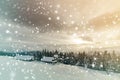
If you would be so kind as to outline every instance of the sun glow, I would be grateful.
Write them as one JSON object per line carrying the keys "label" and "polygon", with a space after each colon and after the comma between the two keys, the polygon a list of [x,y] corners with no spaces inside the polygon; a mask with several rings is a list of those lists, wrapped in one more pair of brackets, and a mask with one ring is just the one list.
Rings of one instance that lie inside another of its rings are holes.
{"label": "sun glow", "polygon": [[86,43],[81,39],[73,39],[73,42],[77,44],[81,44]]}
{"label": "sun glow", "polygon": [[76,33],[74,33],[71,38],[72,43],[77,44],[87,44],[88,42],[79,37]]}

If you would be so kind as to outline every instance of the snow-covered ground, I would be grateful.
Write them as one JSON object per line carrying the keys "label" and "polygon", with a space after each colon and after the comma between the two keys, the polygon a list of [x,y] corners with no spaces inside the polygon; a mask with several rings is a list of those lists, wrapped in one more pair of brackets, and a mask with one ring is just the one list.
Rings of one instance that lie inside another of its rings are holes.
{"label": "snow-covered ground", "polygon": [[0,57],[0,80],[120,80],[120,74],[111,73],[110,75],[106,74],[106,72],[99,71],[86,69],[80,67],[67,65],[61,64],[55,64],[55,65],[43,63],[41,62],[27,62],[16,60],[14,59],[16,58]]}

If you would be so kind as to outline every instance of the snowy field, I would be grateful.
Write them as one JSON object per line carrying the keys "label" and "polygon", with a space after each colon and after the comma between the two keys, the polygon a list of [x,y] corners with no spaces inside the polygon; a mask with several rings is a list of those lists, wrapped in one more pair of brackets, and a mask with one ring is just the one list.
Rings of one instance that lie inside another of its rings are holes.
{"label": "snowy field", "polygon": [[55,64],[55,65],[43,63],[41,62],[27,62],[15,60],[14,58],[2,57],[0,57],[0,80],[120,80],[120,74],[111,73],[110,75],[106,74],[106,72],[98,71],[94,70],[90,70],[75,66],[66,65],[62,64]]}

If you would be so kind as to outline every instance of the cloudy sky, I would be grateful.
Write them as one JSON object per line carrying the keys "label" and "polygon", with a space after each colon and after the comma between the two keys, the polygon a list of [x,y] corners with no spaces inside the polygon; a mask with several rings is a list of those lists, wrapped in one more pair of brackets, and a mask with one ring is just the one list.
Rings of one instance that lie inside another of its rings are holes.
{"label": "cloudy sky", "polygon": [[38,50],[46,48],[53,48],[53,46],[60,50],[67,49],[76,48],[74,49],[87,48],[99,48],[116,47],[120,45],[120,15],[120,1],[118,0],[0,0],[0,50],[11,50],[15,51],[24,50]]}

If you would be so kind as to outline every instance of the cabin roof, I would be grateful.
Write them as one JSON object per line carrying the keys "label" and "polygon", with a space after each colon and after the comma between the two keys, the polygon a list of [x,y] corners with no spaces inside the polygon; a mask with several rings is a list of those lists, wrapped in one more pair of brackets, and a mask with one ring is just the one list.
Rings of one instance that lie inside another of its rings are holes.
{"label": "cabin roof", "polygon": [[44,57],[40,60],[42,61],[46,61],[50,62],[54,60],[54,57]]}

